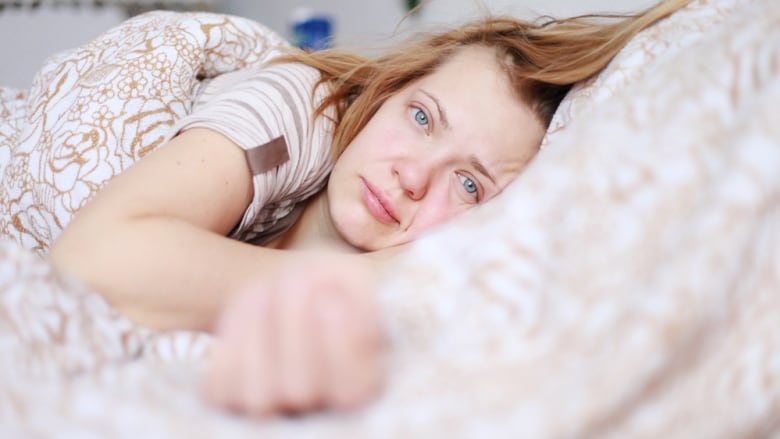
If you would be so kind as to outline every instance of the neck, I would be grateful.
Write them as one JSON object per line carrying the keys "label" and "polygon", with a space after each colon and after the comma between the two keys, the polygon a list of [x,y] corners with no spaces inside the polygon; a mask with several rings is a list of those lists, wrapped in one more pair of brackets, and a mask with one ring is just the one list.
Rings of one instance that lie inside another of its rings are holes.
{"label": "neck", "polygon": [[293,226],[280,236],[267,245],[279,249],[327,249],[341,252],[354,253],[358,251],[344,240],[333,224],[330,214],[327,194],[327,190],[323,190],[308,200],[300,216]]}

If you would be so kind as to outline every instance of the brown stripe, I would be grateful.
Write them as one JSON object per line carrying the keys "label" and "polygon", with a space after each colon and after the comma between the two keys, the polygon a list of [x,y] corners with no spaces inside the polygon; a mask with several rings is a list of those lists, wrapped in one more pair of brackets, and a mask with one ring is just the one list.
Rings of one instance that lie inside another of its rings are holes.
{"label": "brown stripe", "polygon": [[286,141],[283,135],[272,140],[265,144],[248,149],[245,152],[250,169],[255,176],[262,174],[287,162],[290,158]]}

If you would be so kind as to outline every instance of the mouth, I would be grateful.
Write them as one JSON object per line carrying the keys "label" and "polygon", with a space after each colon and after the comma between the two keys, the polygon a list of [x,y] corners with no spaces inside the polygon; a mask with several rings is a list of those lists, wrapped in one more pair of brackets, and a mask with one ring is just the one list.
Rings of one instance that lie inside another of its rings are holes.
{"label": "mouth", "polygon": [[380,189],[376,187],[361,177],[363,185],[362,190],[362,199],[367,209],[373,217],[383,224],[392,225],[396,225],[400,224],[395,213],[391,202]]}

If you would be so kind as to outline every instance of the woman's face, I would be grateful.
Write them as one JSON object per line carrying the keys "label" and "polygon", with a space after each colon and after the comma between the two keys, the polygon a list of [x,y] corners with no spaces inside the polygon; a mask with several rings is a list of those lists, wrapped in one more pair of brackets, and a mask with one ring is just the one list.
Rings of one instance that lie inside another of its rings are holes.
{"label": "woman's face", "polygon": [[366,251],[373,251],[409,242],[419,237],[422,233],[495,196],[506,187],[536,153],[545,130],[531,110],[514,96],[506,76],[497,63],[494,50],[477,46],[464,48],[433,73],[411,84],[387,100],[340,156],[330,176],[327,192],[331,220],[343,239],[353,246]]}

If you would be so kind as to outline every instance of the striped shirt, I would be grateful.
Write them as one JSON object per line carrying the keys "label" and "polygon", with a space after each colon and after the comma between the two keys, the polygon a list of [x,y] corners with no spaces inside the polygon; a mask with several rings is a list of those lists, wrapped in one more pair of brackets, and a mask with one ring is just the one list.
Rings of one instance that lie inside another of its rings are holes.
{"label": "striped shirt", "polygon": [[333,165],[332,144],[333,135],[332,110],[313,120],[313,110],[327,95],[327,85],[318,87],[312,104],[312,89],[321,76],[317,69],[296,63],[284,63],[257,69],[242,70],[224,74],[203,82],[195,98],[191,113],[178,121],[172,132],[198,127],[214,130],[229,138],[245,151],[253,176],[254,196],[238,226],[230,234],[231,238],[262,245],[281,234],[294,224],[304,207],[302,201],[322,190]]}

